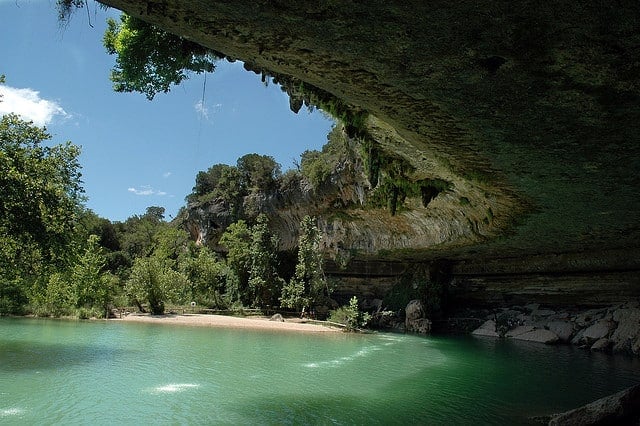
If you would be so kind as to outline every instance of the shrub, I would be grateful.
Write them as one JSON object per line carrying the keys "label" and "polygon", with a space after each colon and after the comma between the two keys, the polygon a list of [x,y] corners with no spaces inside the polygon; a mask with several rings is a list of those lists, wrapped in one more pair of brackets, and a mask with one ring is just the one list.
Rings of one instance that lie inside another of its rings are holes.
{"label": "shrub", "polygon": [[350,300],[349,305],[341,307],[335,310],[330,311],[329,320],[330,321],[346,325],[346,331],[355,331],[367,326],[371,318],[370,314],[359,310],[357,297],[353,296]]}

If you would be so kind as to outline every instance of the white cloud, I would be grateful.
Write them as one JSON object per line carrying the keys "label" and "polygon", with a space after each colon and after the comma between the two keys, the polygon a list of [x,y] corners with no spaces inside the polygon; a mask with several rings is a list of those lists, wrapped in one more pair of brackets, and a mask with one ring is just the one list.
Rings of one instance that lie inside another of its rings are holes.
{"label": "white cloud", "polygon": [[150,196],[152,195],[163,196],[167,195],[167,192],[153,189],[150,185],[144,185],[138,188],[132,187],[128,187],[128,191],[136,195],[141,196]]}
{"label": "white cloud", "polygon": [[200,117],[205,119],[206,120],[210,119],[209,118],[209,109],[207,108],[202,100],[198,100],[194,106],[196,112]]}
{"label": "white cloud", "polygon": [[214,114],[222,108],[222,104],[219,103],[212,106],[212,108],[207,107],[205,103],[201,100],[199,100],[195,103],[194,108],[198,116],[205,119],[205,120],[209,120],[210,114]]}
{"label": "white cloud", "polygon": [[57,102],[41,98],[39,92],[29,88],[16,88],[4,85],[0,85],[0,94],[2,97],[0,101],[0,115],[11,113],[19,114],[23,119],[33,121],[36,126],[44,126],[48,124],[53,120],[54,116],[61,116],[65,118],[70,116]]}
{"label": "white cloud", "polygon": [[173,173],[169,171],[164,173],[163,172],[163,177],[166,178],[170,177],[172,174]]}

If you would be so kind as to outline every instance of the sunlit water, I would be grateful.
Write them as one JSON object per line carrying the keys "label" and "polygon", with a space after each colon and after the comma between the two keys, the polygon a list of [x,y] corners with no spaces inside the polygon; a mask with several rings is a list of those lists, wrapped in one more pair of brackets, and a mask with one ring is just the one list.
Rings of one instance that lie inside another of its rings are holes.
{"label": "sunlit water", "polygon": [[244,425],[267,424],[523,424],[532,416],[566,410],[640,382],[640,361],[632,358],[606,356],[568,347],[466,338],[435,338],[390,334],[306,334],[110,322],[82,322],[26,319],[0,319],[0,424],[223,424]]}

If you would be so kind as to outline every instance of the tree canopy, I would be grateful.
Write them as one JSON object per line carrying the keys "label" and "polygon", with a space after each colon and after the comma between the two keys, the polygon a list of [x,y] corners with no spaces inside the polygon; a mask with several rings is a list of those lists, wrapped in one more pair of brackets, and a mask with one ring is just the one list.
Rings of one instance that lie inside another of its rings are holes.
{"label": "tree canopy", "polygon": [[79,148],[69,143],[51,146],[43,146],[43,142],[51,138],[44,128],[37,127],[13,114],[7,114],[0,119],[0,311],[6,310],[10,311],[25,301],[28,287],[52,265],[66,261],[72,252],[71,247],[74,241],[76,220],[81,209],[82,194],[80,166],[78,162]]}
{"label": "tree canopy", "polygon": [[103,38],[103,43],[108,53],[117,55],[115,67],[112,69],[110,77],[114,85],[114,90],[118,92],[141,92],[151,101],[158,92],[168,92],[172,84],[177,85],[187,78],[189,72],[201,73],[214,71],[216,60],[220,59],[220,55],[195,43],[161,30],[139,19],[123,14],[118,22],[110,17],[107,22],[108,26]]}

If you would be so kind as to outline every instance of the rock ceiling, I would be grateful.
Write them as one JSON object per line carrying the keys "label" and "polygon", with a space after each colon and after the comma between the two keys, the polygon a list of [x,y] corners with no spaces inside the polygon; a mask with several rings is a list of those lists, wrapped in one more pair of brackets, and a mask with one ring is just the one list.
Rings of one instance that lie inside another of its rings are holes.
{"label": "rock ceiling", "polygon": [[155,1],[109,0],[103,2],[176,34],[251,64],[252,68],[294,76],[372,113],[371,125],[387,148],[410,160],[422,177],[442,177],[456,184],[456,194],[471,199],[469,217],[479,214],[472,206],[491,207],[490,223],[482,229],[482,236],[466,247],[467,253],[540,253],[617,248],[637,248],[640,235],[640,2],[622,0],[614,2],[572,1],[403,1],[373,0],[359,1],[175,0]]}

